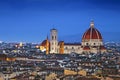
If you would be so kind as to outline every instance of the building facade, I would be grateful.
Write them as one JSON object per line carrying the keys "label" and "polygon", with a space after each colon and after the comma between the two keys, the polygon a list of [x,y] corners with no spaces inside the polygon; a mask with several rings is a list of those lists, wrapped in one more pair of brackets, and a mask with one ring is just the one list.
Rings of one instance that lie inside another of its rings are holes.
{"label": "building facade", "polygon": [[51,29],[50,34],[50,53],[58,53],[58,33],[56,29]]}
{"label": "building facade", "polygon": [[[94,27],[94,23],[95,22],[91,21],[89,29],[83,34],[81,43],[66,43],[63,41],[58,41],[58,33],[57,29],[51,29],[50,32],[50,40],[47,39],[42,42],[40,46],[43,46],[44,48],[44,45],[46,50],[47,48],[47,54],[50,53],[50,54],[53,53],[67,54],[72,53],[72,52],[81,54],[82,53],[102,53],[106,52],[106,48],[104,46],[102,36],[100,32]],[[49,46],[48,44],[49,42]]]}

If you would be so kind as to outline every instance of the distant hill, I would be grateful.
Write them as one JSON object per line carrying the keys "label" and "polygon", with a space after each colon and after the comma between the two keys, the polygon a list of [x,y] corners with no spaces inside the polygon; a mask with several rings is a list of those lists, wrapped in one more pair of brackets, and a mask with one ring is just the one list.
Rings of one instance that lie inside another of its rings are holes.
{"label": "distant hill", "polygon": [[103,37],[103,40],[106,41],[111,41],[120,42],[120,32],[104,32],[102,33]]}
{"label": "distant hill", "polygon": [[[120,42],[120,32],[102,32],[102,34],[104,42],[111,41]],[[69,42],[81,42],[82,36],[84,34],[80,33],[79,34],[69,35],[63,36],[59,36],[59,41],[64,40],[62,41]]]}
{"label": "distant hill", "polygon": [[82,36],[82,34],[76,34],[72,35],[68,35],[64,36],[59,36],[59,41],[63,40],[63,41],[72,43],[73,42],[81,42]]}

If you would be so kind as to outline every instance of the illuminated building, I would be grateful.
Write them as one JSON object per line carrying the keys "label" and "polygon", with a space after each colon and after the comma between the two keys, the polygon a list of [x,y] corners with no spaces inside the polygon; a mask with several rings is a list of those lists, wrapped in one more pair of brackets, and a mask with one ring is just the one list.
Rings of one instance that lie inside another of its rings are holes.
{"label": "illuminated building", "polygon": [[3,61],[15,61],[17,59],[14,57],[8,57],[8,56],[4,54],[0,54],[0,60]]}
{"label": "illuminated building", "polygon": [[46,40],[43,41],[40,45],[40,50],[44,52],[45,50],[47,55],[48,54],[50,50],[50,43],[48,39],[48,38],[47,36]]}
{"label": "illuminated building", "polygon": [[[62,53],[67,54],[68,54],[73,52],[81,54],[82,53],[102,53],[106,52],[106,49],[103,44],[103,41],[101,33],[94,27],[94,23],[95,22],[91,21],[89,29],[83,34],[82,38],[82,42],[80,43],[65,43],[64,41],[60,41],[59,43],[58,38],[58,31],[55,29],[51,29],[50,32],[50,40],[49,42],[47,38],[47,41],[43,41],[42,43],[46,44],[45,46],[43,45],[46,49],[48,55],[48,51],[50,53],[57,53],[64,54]],[[48,42],[49,43],[51,44],[48,46],[46,46]]]}
{"label": "illuminated building", "polygon": [[102,36],[100,32],[94,27],[94,23],[95,22],[91,21],[90,26],[90,28],[83,34],[82,41],[83,52],[88,52],[86,53],[93,52],[91,53],[105,52],[106,50],[103,44]]}
{"label": "illuminated building", "polygon": [[55,29],[51,29],[50,34],[50,53],[58,53],[58,39],[57,30]]}
{"label": "illuminated building", "polygon": [[23,45],[23,43],[21,41],[19,45],[21,48]]}

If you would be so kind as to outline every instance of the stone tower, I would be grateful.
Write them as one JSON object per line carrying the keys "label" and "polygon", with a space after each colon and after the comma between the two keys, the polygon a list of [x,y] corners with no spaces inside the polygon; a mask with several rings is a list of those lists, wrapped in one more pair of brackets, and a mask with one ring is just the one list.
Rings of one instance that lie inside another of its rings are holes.
{"label": "stone tower", "polygon": [[51,28],[50,35],[50,53],[58,53],[58,39],[57,30],[53,28],[52,30]]}

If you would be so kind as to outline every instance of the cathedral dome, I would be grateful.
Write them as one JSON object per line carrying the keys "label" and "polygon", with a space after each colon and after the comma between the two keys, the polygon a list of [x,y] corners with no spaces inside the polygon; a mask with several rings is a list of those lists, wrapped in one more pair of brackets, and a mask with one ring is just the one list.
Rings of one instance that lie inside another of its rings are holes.
{"label": "cathedral dome", "polygon": [[45,40],[39,45],[44,46],[47,44],[47,40]]}
{"label": "cathedral dome", "polygon": [[83,34],[82,41],[86,40],[97,39],[102,40],[102,37],[100,32],[95,28],[94,27],[94,23],[93,20],[90,24],[90,28]]}
{"label": "cathedral dome", "polygon": [[48,36],[47,39],[43,41],[40,45],[41,46],[45,46],[50,44],[49,39],[48,41]]}

